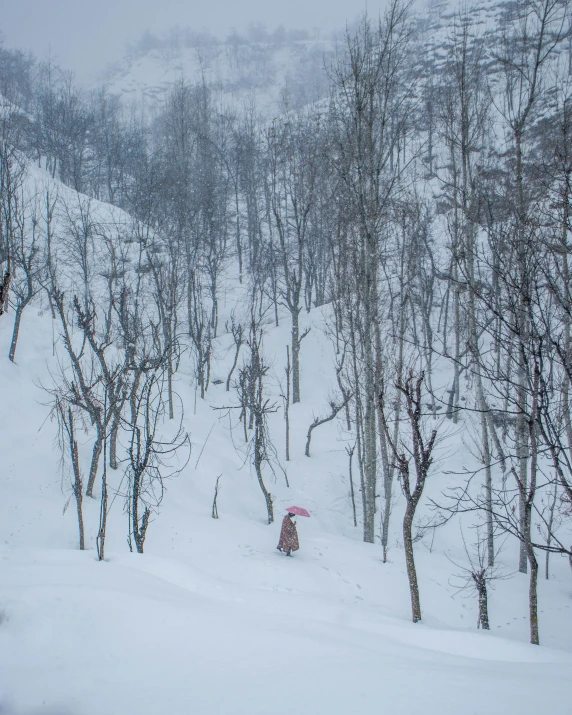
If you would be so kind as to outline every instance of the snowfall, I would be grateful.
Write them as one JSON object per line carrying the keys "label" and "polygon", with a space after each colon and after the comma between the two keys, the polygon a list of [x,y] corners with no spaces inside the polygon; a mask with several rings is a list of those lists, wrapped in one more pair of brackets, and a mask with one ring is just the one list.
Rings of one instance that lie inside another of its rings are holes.
{"label": "snowfall", "polygon": [[[383,563],[380,543],[366,544],[353,522],[346,447],[354,443],[341,418],[315,429],[309,458],[304,455],[307,429],[315,417],[327,414],[329,396],[336,392],[333,345],[327,335],[328,306],[303,313],[303,328],[312,328],[301,349],[301,403],[291,406],[291,460],[285,460],[282,392],[289,330],[287,314],[281,316],[278,328],[269,320],[263,348],[272,366],[268,381],[269,399],[277,405],[269,425],[279,461],[286,472],[265,473],[274,500],[276,521],[268,526],[265,505],[235,412],[213,409],[233,403],[224,386],[233,357],[232,337],[224,334],[224,320],[241,302],[241,288],[229,277],[213,364],[212,381],[205,400],[196,397],[190,360],[184,359],[177,377],[178,410],[192,447],[189,461],[178,476],[167,481],[164,501],[149,527],[144,554],[130,553],[122,487],[123,470],[109,471],[111,493],[105,561],[98,562],[95,545],[99,516],[100,480],[91,499],[84,500],[87,551],[78,551],[77,521],[68,471],[61,466],[46,390],[61,354],[58,325],[41,299],[24,313],[15,365],[7,361],[14,312],[0,317],[0,715],[352,715],[516,715],[569,713],[572,664],[572,572],[566,558],[551,557],[549,581],[544,578],[544,555],[540,555],[539,603],[540,647],[528,644],[528,575],[517,573],[517,545],[508,541],[499,558],[499,567],[509,578],[496,582],[489,594],[490,632],[477,631],[477,598],[458,591],[457,564],[467,563],[458,520],[426,533],[415,545],[423,620],[413,625],[400,525],[405,503],[396,482],[388,563]],[[473,459],[463,426],[437,420],[442,438],[419,513],[431,515],[430,502],[456,481]],[[301,549],[288,559],[276,549],[285,508],[294,504],[307,508],[311,518],[297,518]],[[87,471],[92,434],[81,434],[82,468]],[[219,475],[218,520],[211,517],[215,484]]]}
{"label": "snowfall", "polygon": [[[389,563],[382,563],[380,544],[364,544],[352,518],[343,424],[332,422],[314,431],[311,458],[304,457],[305,433],[314,416],[325,409],[327,392],[333,388],[332,347],[323,329],[327,308],[312,310],[304,319],[312,329],[302,348],[302,403],[292,407],[292,460],[284,462],[282,412],[273,415],[272,432],[291,487],[280,472],[268,477],[278,516],[274,525],[266,524],[264,500],[241,443],[241,432],[226,412],[212,409],[230,402],[223,383],[231,356],[229,336],[220,336],[213,377],[224,379],[195,404],[191,377],[183,365],[177,384],[192,445],[191,459],[180,475],[169,482],[161,510],[149,527],[145,555],[129,553],[122,497],[111,498],[106,560],[98,563],[94,546],[100,500],[85,501],[88,551],[79,552],[74,504],[64,511],[71,494],[69,479],[61,469],[43,386],[48,382],[57,325],[39,303],[25,314],[16,365],[1,359],[2,425],[0,432],[0,660],[2,712],[12,715],[216,714],[355,713],[501,715],[549,712],[558,715],[570,712],[572,576],[566,559],[552,558],[550,580],[539,582],[541,647],[528,645],[527,575],[518,574],[498,583],[490,598],[491,632],[477,631],[476,598],[464,598],[453,585],[454,560],[463,561],[458,525],[449,524],[415,545],[424,622],[411,624],[409,594],[399,531],[402,499],[396,499]],[[291,503],[308,508],[312,518],[297,518],[302,549],[289,559],[276,550],[281,518]],[[449,466],[463,462],[458,433],[452,430],[430,482],[428,495],[437,493],[451,477]],[[269,324],[265,347],[274,364],[272,372],[278,395],[289,329],[286,318],[277,329]],[[6,356],[12,324],[9,314],[0,319],[0,353]],[[220,475],[219,519],[210,518],[216,476]],[[507,572],[514,570],[516,550],[509,548],[502,555]],[[89,451],[89,435],[84,435],[85,460]]]}

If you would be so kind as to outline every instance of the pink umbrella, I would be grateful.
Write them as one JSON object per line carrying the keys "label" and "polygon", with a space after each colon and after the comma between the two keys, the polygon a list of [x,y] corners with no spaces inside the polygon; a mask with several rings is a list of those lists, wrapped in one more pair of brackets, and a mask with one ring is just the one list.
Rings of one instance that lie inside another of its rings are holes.
{"label": "pink umbrella", "polygon": [[297,506],[291,506],[286,509],[287,512],[306,517],[310,517],[310,516],[309,512],[305,509],[301,507]]}

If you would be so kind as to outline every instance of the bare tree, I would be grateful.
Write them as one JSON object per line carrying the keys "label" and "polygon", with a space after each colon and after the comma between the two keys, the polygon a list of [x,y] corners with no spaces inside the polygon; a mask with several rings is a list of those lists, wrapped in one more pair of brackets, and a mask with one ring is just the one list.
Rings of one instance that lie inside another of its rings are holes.
{"label": "bare tree", "polygon": [[[482,530],[478,524],[475,528],[475,541],[470,550],[467,545],[464,534],[461,528],[461,537],[468,562],[467,566],[449,559],[460,571],[455,575],[460,583],[457,587],[459,592],[468,591],[477,595],[478,601],[478,608],[477,629],[490,630],[488,603],[488,590],[496,580],[503,580],[509,578],[499,567],[489,563],[488,552],[488,533],[486,538],[482,538]],[[494,562],[498,553],[498,548],[493,561]]]}
{"label": "bare tree", "polygon": [[245,424],[245,436],[246,434],[246,410],[250,412],[250,421],[253,434],[248,447],[252,457],[252,462],[266,505],[268,524],[274,522],[274,510],[272,496],[266,485],[264,477],[264,466],[269,465],[272,469],[272,460],[275,454],[268,427],[268,415],[277,411],[277,407],[266,395],[265,379],[270,367],[266,362],[263,351],[263,331],[258,320],[258,301],[260,297],[253,288],[251,299],[251,321],[247,343],[250,353],[249,358],[241,368],[237,387],[241,404],[241,414]]}
{"label": "bare tree", "polygon": [[41,272],[43,268],[43,261],[39,220],[37,209],[36,197],[32,197],[30,201],[26,203],[23,193],[16,201],[14,208],[14,221],[15,233],[11,252],[12,256],[13,275],[11,282],[11,304],[15,308],[13,332],[9,352],[9,360],[14,363],[21,322],[24,311],[41,289]]}
{"label": "bare tree", "polygon": [[241,323],[236,322],[234,314],[231,315],[230,332],[227,323],[227,332],[231,333],[232,335],[235,348],[235,353],[232,365],[227,378],[226,385],[226,391],[229,392],[232,377],[238,363],[239,356],[243,341],[243,328]]}
{"label": "bare tree", "polygon": [[302,291],[304,286],[310,215],[316,201],[319,179],[319,127],[313,117],[293,116],[290,120],[282,123],[274,122],[268,136],[272,216],[278,237],[281,275],[281,296],[290,314],[291,320],[292,388],[292,400],[294,404],[300,401],[300,350],[302,342],[310,330],[300,333],[299,316],[302,309]]}
{"label": "bare tree", "polygon": [[345,283],[336,285],[336,291],[345,304],[343,312],[351,355],[352,390],[355,395],[355,407],[358,461],[362,486],[364,540],[373,543],[375,535],[375,523],[378,465],[377,405],[382,356],[378,354],[381,345],[380,278],[386,265],[389,221],[404,164],[400,156],[405,134],[408,98],[402,73],[409,48],[411,35],[406,6],[396,1],[391,3],[377,26],[365,15],[356,33],[346,32],[344,55],[339,55],[330,70],[333,88],[329,122],[332,135],[330,155],[333,169],[339,183],[339,197],[345,216],[340,232],[343,248],[339,247],[338,271]]}
{"label": "bare tree", "polygon": [[58,421],[59,431],[59,446],[62,457],[62,465],[65,461],[64,456],[67,452],[69,457],[73,479],[72,490],[76,505],[79,535],[79,550],[85,550],[85,543],[83,509],[83,487],[79,456],[78,443],[76,438],[75,417],[71,406],[56,395],[54,400],[53,411]]}
{"label": "bare tree", "polygon": [[[129,518],[129,533],[128,542],[131,550],[135,549],[139,553],[143,553],[147,532],[153,513],[157,514],[164,495],[164,483],[167,476],[163,474],[163,468],[167,467],[181,448],[188,447],[190,456],[189,438],[183,428],[182,415],[177,429],[166,435],[161,432],[161,423],[165,414],[166,360],[159,357],[145,365],[143,377],[133,397],[134,412],[126,426],[128,433],[128,457],[127,461],[128,491],[126,495],[126,508]],[[183,466],[171,467],[168,477],[177,476],[185,466],[187,462]]]}
{"label": "bare tree", "polygon": [[21,197],[25,171],[25,165],[22,157],[17,150],[17,126],[16,121],[17,111],[8,104],[3,110],[0,120],[0,316],[7,312],[13,270],[12,265],[12,245],[14,241],[16,228],[15,221],[18,211],[18,203],[21,209]]}
{"label": "bare tree", "polygon": [[292,370],[290,358],[290,346],[286,345],[287,360],[285,369],[286,385],[285,395],[282,395],[284,403],[285,435],[285,457],[286,461],[290,461],[290,404],[291,382],[291,378]]}
{"label": "bare tree", "polygon": [[212,508],[211,515],[213,519],[219,519],[217,501],[220,489],[220,479],[222,475],[218,475],[215,483],[215,487]]}
{"label": "bare tree", "polygon": [[[422,387],[424,379],[423,371],[416,376],[411,369],[405,381],[396,387],[404,394],[410,443],[405,443],[405,435],[401,435],[399,445],[394,442],[386,414],[386,408],[383,388],[379,395],[382,424],[396,464],[406,502],[406,508],[403,520],[403,530],[404,546],[411,598],[413,623],[421,620],[421,609],[418,582],[414,559],[412,530],[415,513],[423,492],[432,462],[432,455],[437,435],[437,428],[433,429],[427,438],[424,433],[424,414],[422,410]],[[410,471],[411,461],[415,471],[414,482],[412,482]]]}
{"label": "bare tree", "polygon": [[[525,142],[527,133],[533,120],[546,69],[555,51],[568,32],[567,22],[568,2],[560,0],[521,0],[516,6],[505,27],[502,50],[497,54],[497,60],[504,73],[503,95],[505,103],[502,109],[502,114],[512,135],[515,159],[511,199],[514,215],[514,238],[515,266],[518,272],[518,288],[520,295],[517,319],[520,327],[518,339],[519,363],[517,367],[518,383],[518,402],[525,408],[526,396],[526,367],[524,363],[529,330],[527,306],[531,300],[533,276],[531,272],[531,255],[535,249],[535,233],[531,210],[534,204],[525,179],[526,147]],[[526,492],[529,451],[527,426],[525,417],[526,409],[522,409],[517,419],[516,437],[519,456],[519,482]],[[524,542],[521,542],[519,570],[526,573],[528,555]],[[526,504],[521,500],[520,515],[523,526],[526,520]]]}

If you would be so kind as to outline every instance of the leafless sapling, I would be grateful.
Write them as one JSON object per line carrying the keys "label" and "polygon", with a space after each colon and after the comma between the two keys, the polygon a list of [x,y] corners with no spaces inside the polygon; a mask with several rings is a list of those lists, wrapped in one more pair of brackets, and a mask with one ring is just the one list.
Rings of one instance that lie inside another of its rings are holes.
{"label": "leafless sapling", "polygon": [[[234,313],[231,316],[230,331],[232,335],[235,348],[235,352],[233,362],[226,381],[226,391],[230,392],[230,386],[233,374],[238,362],[240,352],[243,342],[243,331],[242,324],[235,321]],[[228,330],[228,324],[227,326],[227,332]]]}
{"label": "leafless sapling", "polygon": [[349,473],[350,493],[352,506],[353,518],[354,526],[357,527],[357,517],[356,512],[355,493],[353,479],[353,469],[352,465],[353,461],[353,456],[356,446],[355,442],[352,447],[346,446],[345,449],[348,455],[349,465]]}
{"label": "leafless sapling", "polygon": [[[182,415],[177,430],[171,429],[164,435],[161,428],[165,413],[166,363],[159,357],[155,360],[150,360],[133,400],[134,412],[126,428],[128,432],[127,463],[128,491],[126,495],[126,508],[129,518],[129,531],[128,542],[131,550],[135,549],[139,553],[143,553],[145,541],[152,514],[157,513],[164,496],[164,467],[168,468],[181,448],[188,448],[187,462],[190,455],[189,437],[183,428],[183,419]],[[185,465],[170,468],[169,478],[179,474]]]}
{"label": "leafless sapling", "polygon": [[461,537],[465,553],[468,561],[468,565],[460,564],[448,557],[459,570],[455,576],[458,580],[453,584],[459,592],[468,591],[477,595],[478,601],[477,629],[490,630],[488,603],[488,589],[493,587],[493,581],[510,578],[510,574],[504,573],[498,566],[494,565],[499,550],[498,546],[491,566],[488,557],[488,537],[483,538],[482,529],[478,524],[475,528],[476,540],[470,549],[468,546],[461,528]]}
{"label": "leafless sapling", "polygon": [[220,479],[222,475],[218,475],[215,483],[215,487],[211,515],[214,520],[219,518],[217,501],[220,489]]}

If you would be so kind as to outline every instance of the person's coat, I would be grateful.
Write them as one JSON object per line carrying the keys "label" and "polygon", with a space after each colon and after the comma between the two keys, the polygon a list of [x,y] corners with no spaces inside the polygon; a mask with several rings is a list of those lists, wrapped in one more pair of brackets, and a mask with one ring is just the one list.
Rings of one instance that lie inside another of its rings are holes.
{"label": "person's coat", "polygon": [[291,551],[295,551],[299,549],[299,543],[296,525],[288,515],[286,515],[283,520],[278,548],[287,553]]}

